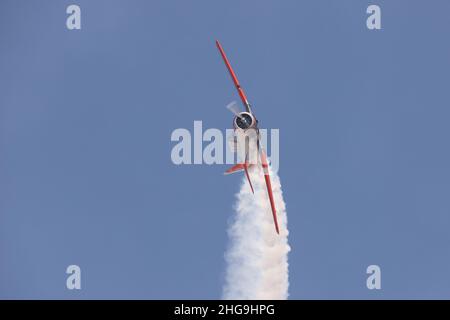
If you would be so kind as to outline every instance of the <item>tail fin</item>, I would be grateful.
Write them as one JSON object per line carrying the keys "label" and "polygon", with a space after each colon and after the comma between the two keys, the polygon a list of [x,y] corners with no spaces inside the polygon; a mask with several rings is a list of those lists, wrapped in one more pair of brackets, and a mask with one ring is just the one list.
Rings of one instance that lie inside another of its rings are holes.
{"label": "tail fin", "polygon": [[249,165],[246,162],[244,165],[245,173],[247,178],[252,191],[253,194],[254,192],[254,191],[251,181],[248,170]]}

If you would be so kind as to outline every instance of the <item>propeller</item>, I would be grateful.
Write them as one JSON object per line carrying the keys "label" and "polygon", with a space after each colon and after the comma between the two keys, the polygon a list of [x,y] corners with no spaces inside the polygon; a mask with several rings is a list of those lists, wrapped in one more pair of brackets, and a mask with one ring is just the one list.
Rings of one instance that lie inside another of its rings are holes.
{"label": "propeller", "polygon": [[229,110],[236,116],[241,119],[243,119],[241,115],[240,114],[241,112],[237,103],[235,102],[237,101],[234,101],[230,103],[225,107]]}

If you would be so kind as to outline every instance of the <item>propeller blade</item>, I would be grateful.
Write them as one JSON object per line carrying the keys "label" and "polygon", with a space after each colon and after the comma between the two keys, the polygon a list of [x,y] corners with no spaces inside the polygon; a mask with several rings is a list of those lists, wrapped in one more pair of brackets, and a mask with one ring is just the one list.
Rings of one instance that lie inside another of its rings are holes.
{"label": "propeller blade", "polygon": [[240,112],[241,112],[237,103],[235,102],[237,101],[234,101],[230,103],[225,107],[229,110],[236,116],[240,118],[242,118],[240,114]]}

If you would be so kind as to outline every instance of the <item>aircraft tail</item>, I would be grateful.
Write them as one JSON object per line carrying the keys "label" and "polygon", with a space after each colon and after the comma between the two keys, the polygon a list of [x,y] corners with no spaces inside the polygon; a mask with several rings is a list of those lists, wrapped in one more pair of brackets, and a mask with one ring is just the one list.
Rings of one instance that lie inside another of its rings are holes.
{"label": "aircraft tail", "polygon": [[254,193],[254,189],[252,184],[248,170],[251,166],[254,166],[251,164],[245,163],[241,163],[234,166],[227,170],[224,174],[226,175],[231,174],[236,172],[245,171],[245,174],[249,183],[249,184],[253,194]]}

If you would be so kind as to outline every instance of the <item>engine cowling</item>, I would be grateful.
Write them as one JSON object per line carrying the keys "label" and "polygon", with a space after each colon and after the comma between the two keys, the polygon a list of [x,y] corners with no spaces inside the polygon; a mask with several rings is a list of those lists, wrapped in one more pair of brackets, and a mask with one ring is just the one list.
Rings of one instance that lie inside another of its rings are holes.
{"label": "engine cowling", "polygon": [[253,115],[251,113],[247,112],[240,112],[239,115],[234,118],[234,128],[237,129],[243,130],[247,130],[251,128],[256,128],[257,122]]}

